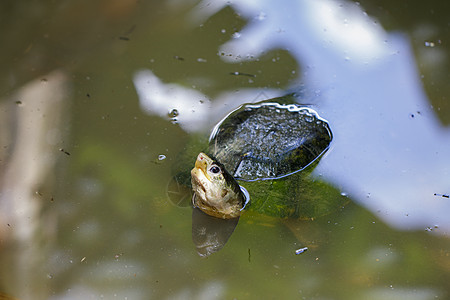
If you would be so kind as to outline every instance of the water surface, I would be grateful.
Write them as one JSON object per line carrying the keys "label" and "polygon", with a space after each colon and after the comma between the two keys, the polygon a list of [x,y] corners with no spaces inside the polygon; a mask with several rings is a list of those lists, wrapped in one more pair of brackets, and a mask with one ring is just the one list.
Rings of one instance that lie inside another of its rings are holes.
{"label": "water surface", "polygon": [[[0,105],[0,186],[0,291],[22,299],[246,299],[275,298],[333,299],[445,299],[449,297],[450,261],[448,233],[450,205],[449,156],[450,150],[448,88],[448,26],[444,9],[435,3],[409,2],[285,1],[274,3],[262,0],[254,2],[169,2],[95,1],[84,4],[73,1],[55,4],[28,3],[1,4],[3,38]],[[316,168],[312,177],[350,201],[344,208],[313,220],[282,219],[254,213],[245,213],[224,248],[205,259],[198,255],[191,236],[192,208],[175,206],[167,199],[166,186],[181,163],[178,155],[193,140],[207,137],[215,123],[240,104],[274,97],[300,90],[303,102],[329,121],[335,138],[331,148]],[[309,250],[297,256],[295,250],[307,246]]]}

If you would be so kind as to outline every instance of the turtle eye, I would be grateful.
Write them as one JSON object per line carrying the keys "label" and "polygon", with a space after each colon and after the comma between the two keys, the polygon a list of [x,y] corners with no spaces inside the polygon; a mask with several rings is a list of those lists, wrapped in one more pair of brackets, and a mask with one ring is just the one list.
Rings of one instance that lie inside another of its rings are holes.
{"label": "turtle eye", "polygon": [[216,166],[218,165],[213,165],[209,170],[211,173],[216,174],[220,173],[221,171],[220,167]]}

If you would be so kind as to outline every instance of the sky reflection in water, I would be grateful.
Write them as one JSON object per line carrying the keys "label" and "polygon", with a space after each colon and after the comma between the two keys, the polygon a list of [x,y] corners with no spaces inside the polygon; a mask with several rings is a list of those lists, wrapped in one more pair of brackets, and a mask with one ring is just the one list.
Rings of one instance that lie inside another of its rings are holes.
{"label": "sky reflection in water", "polygon": [[[320,96],[313,99],[314,108],[330,122],[334,137],[332,148],[321,161],[314,174],[323,178],[393,226],[404,229],[423,229],[437,225],[439,229],[434,232],[447,233],[450,229],[450,199],[433,195],[450,193],[449,171],[450,159],[450,131],[441,125],[422,88],[409,41],[406,36],[399,33],[387,33],[356,4],[343,1],[288,1],[278,2],[259,0],[233,3],[226,1],[216,1],[213,5],[206,1],[199,4],[192,14],[194,22],[200,23],[227,5],[231,7],[249,22],[236,37],[223,45],[219,51],[226,54],[222,58],[232,64],[253,59],[271,50],[280,48],[288,50],[302,68],[301,83]],[[199,116],[206,116],[207,112],[224,110],[224,103],[230,108],[222,116],[240,104],[233,101],[248,102],[261,93],[261,89],[226,92],[212,103],[207,102],[208,97],[197,91],[178,85],[169,85],[162,82],[150,71],[137,72],[134,80],[142,108],[150,113],[166,116],[174,106],[180,111],[179,122],[181,127],[188,131],[195,131],[204,128],[210,129],[216,120],[201,120]],[[264,94],[269,98],[281,95],[282,91],[264,90]],[[208,105],[201,105],[200,100],[206,101]]]}

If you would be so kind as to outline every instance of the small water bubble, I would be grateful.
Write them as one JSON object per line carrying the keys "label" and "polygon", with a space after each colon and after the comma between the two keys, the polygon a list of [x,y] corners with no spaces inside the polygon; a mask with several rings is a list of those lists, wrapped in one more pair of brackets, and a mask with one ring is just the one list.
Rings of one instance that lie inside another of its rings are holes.
{"label": "small water bubble", "polygon": [[179,112],[178,110],[174,108],[175,109],[172,109],[169,113],[169,117],[172,118],[177,118],[175,117],[179,116]]}
{"label": "small water bubble", "polygon": [[206,63],[207,61],[207,60],[203,58],[199,58],[198,57],[197,62]]}
{"label": "small water bubble", "polygon": [[264,12],[260,12],[257,16],[256,19],[260,21],[264,20],[265,18],[266,20],[266,14]]}
{"label": "small water bubble", "polygon": [[340,192],[341,196],[346,197],[349,195],[345,192],[341,192],[341,194]]}
{"label": "small water bubble", "polygon": [[309,115],[305,115],[305,121],[309,123],[313,122],[314,121],[314,117]]}
{"label": "small water bubble", "polygon": [[221,32],[221,33],[225,34],[223,33],[226,33],[226,29],[222,29]]}
{"label": "small water bubble", "polygon": [[307,251],[308,249],[308,247],[305,247],[295,250],[295,254],[298,255],[299,255]]}
{"label": "small water bubble", "polygon": [[241,33],[237,32],[235,32],[234,34],[233,32],[232,38],[237,39],[241,37]]}
{"label": "small water bubble", "polygon": [[158,160],[161,161],[165,160],[166,158],[166,156],[162,154],[161,154],[158,156]]}

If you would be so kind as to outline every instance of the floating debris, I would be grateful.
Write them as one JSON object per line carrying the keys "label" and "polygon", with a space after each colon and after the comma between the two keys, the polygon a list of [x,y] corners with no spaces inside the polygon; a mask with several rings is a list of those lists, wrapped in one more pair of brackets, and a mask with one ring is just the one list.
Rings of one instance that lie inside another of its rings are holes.
{"label": "floating debris", "polygon": [[237,76],[241,76],[254,77],[252,78],[256,77],[256,75],[248,73],[236,72],[231,72],[228,74]]}
{"label": "floating debris", "polygon": [[450,195],[448,194],[442,194],[434,193],[434,196],[437,196],[446,198],[450,198]]}
{"label": "floating debris", "polygon": [[128,36],[130,34],[135,30],[136,26],[136,24],[135,24],[133,25],[132,25],[130,29],[126,32],[125,31],[124,36]]}
{"label": "floating debris", "polygon": [[162,154],[158,156],[158,160],[161,161],[167,158],[166,157],[166,156]]}
{"label": "floating debris", "polygon": [[66,151],[62,148],[61,148],[58,150],[64,153],[69,156],[70,156],[70,153]]}
{"label": "floating debris", "polygon": [[298,255],[303,253],[307,251],[308,249],[308,247],[305,247],[295,250],[295,254]]}

